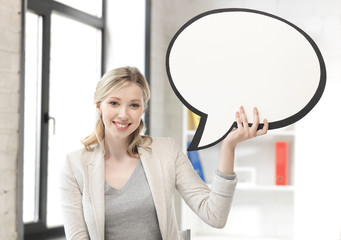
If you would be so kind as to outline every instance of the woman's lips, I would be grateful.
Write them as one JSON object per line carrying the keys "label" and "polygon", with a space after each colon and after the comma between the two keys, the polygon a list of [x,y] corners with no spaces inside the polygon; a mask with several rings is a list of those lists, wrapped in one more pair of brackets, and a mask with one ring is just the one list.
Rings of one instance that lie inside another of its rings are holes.
{"label": "woman's lips", "polygon": [[126,123],[114,122],[113,120],[113,122],[118,129],[121,130],[126,130],[130,125],[130,123]]}

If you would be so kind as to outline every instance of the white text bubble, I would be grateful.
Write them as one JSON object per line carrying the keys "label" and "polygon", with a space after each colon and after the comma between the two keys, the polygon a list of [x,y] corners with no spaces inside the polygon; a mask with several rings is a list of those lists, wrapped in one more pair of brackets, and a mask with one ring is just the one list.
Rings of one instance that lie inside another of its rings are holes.
{"label": "white text bubble", "polygon": [[316,105],[323,93],[326,81],[326,71],[322,56],[316,44],[308,35],[292,23],[271,14],[249,9],[218,9],[198,15],[185,24],[174,36],[168,47],[166,62],[167,73],[173,90],[186,107],[201,117],[199,126],[188,150],[195,150],[209,147],[221,141],[235,126],[235,112],[239,110],[239,106],[244,106],[249,122],[252,122],[253,116],[252,112],[254,105],[259,109],[261,120],[265,117],[269,120],[269,129],[280,128],[291,124],[301,119]]}

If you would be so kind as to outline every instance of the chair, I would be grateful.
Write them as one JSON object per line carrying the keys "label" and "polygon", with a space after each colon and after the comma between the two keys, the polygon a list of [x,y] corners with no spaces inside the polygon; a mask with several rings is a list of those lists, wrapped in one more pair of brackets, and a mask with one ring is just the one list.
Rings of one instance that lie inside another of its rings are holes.
{"label": "chair", "polygon": [[190,240],[191,238],[190,233],[190,229],[186,229],[188,230],[183,230],[179,232],[183,240]]}

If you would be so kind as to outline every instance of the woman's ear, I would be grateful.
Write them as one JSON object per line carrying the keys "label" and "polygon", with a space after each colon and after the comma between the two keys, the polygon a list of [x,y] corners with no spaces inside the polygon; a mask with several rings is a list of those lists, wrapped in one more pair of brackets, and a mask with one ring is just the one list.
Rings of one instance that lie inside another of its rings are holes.
{"label": "woman's ear", "polygon": [[96,111],[100,116],[101,114],[101,105],[102,104],[98,103],[96,105]]}

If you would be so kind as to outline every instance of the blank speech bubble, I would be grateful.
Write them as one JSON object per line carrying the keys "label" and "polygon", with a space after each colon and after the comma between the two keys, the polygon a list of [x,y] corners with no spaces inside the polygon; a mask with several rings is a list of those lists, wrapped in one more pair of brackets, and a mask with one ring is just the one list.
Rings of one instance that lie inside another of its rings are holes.
{"label": "blank speech bubble", "polygon": [[[316,44],[304,31],[286,20],[268,13],[247,9],[219,9],[206,12],[195,17],[181,27],[170,42],[167,52],[166,63],[167,72],[172,89],[185,106],[200,117],[200,122],[191,144],[187,150],[197,150],[210,147],[222,140],[236,126],[235,113],[241,105],[245,108],[250,125],[253,118],[253,106],[259,109],[261,122],[265,116],[269,122],[269,129],[275,129],[290,125],[304,117],[317,103],[321,97],[326,83],[326,70],[322,56]],[[259,127],[263,126],[262,122]]]}

